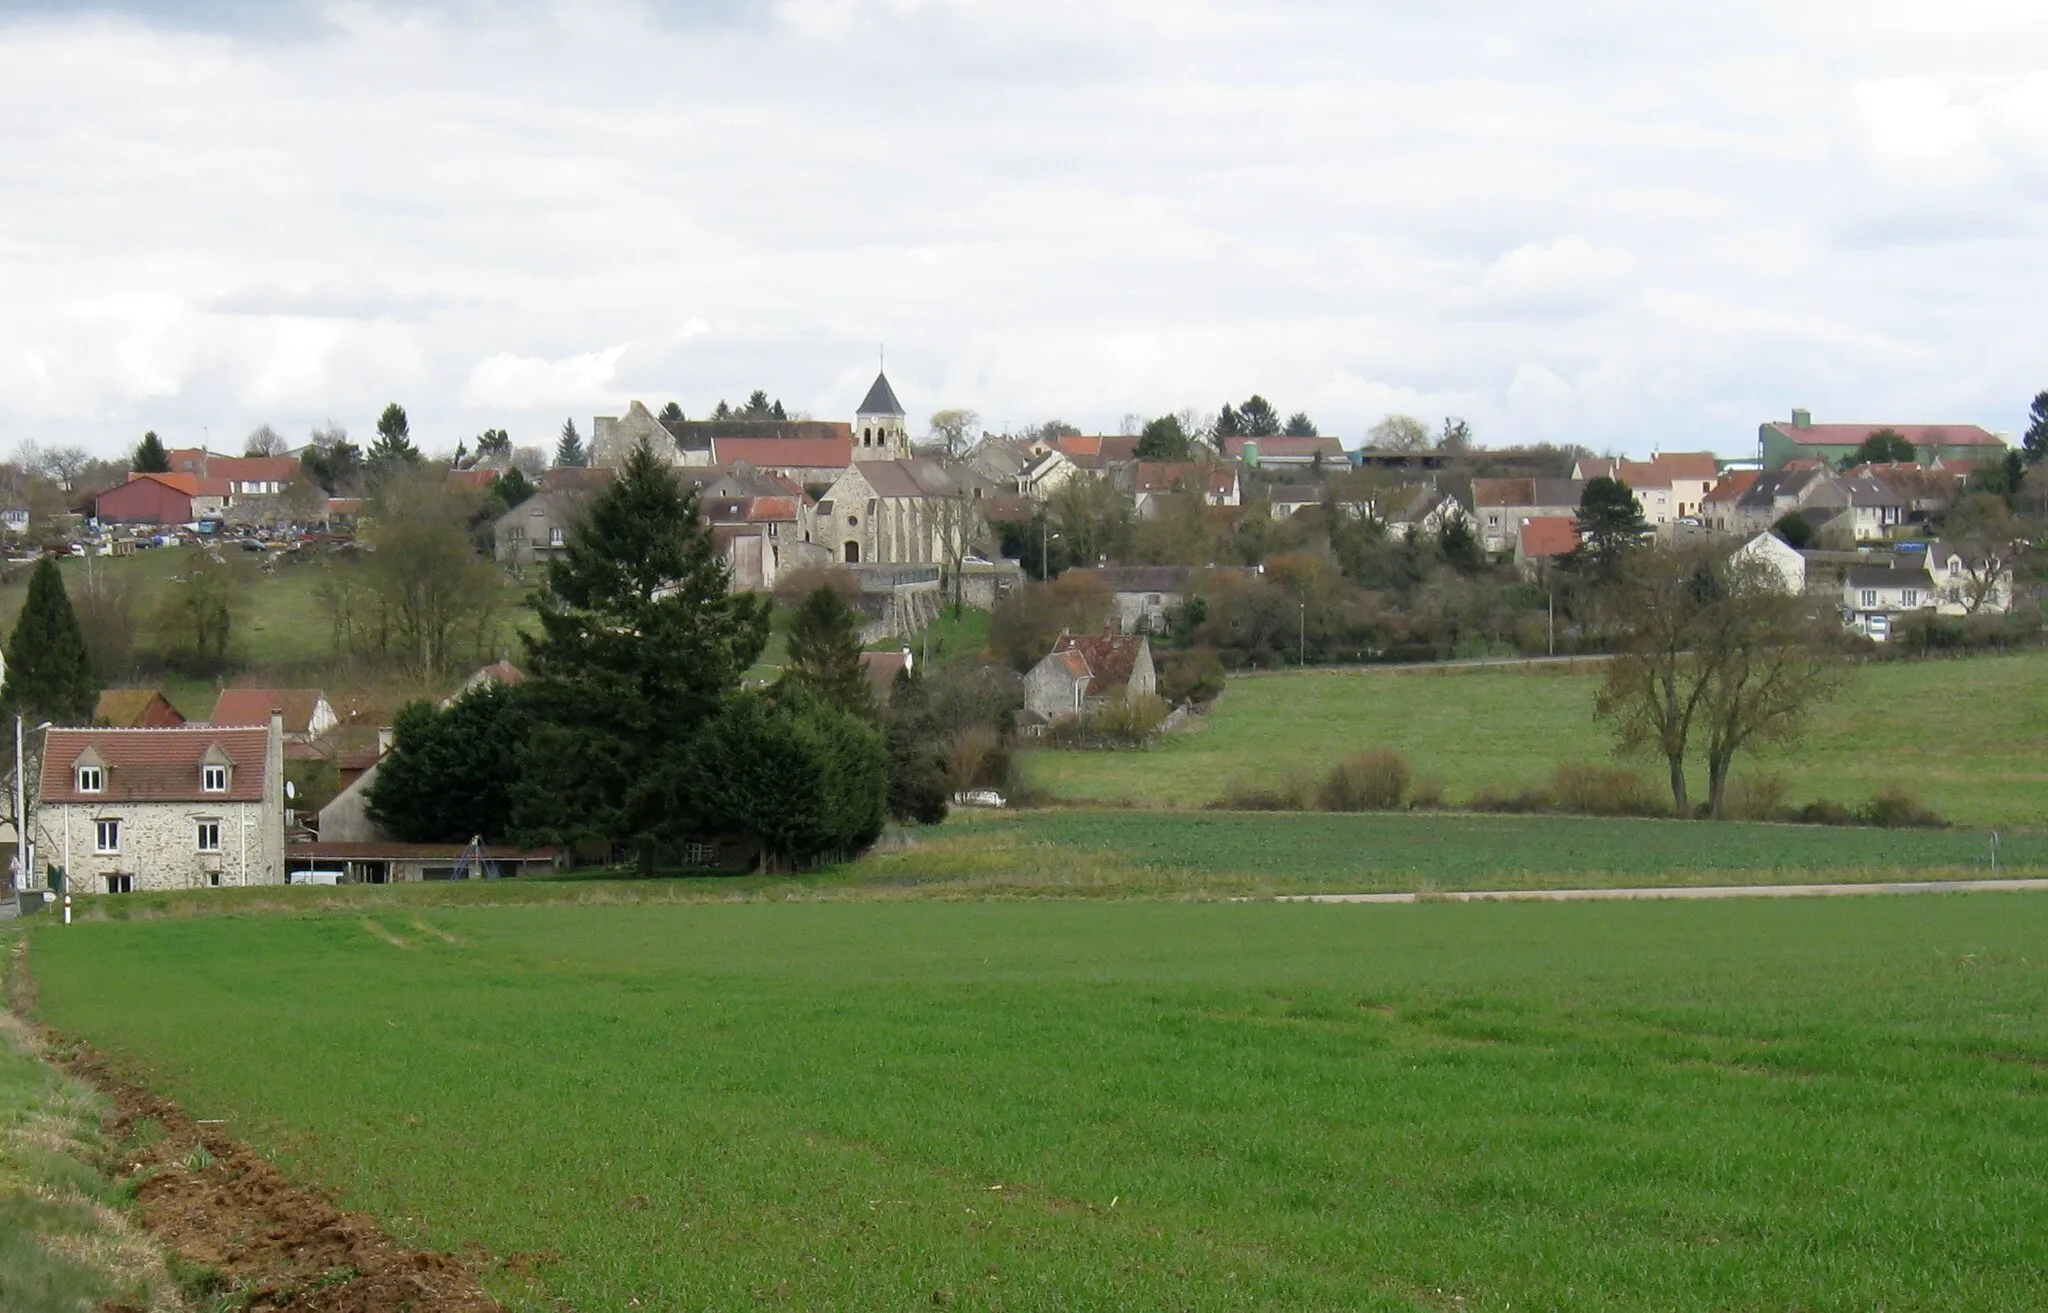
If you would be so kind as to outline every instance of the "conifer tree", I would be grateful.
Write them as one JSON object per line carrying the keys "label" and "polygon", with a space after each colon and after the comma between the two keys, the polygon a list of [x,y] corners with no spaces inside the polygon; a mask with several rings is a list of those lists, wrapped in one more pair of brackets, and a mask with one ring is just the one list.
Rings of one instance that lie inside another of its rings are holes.
{"label": "conifer tree", "polygon": [[393,401],[382,413],[377,424],[378,437],[371,445],[366,456],[366,463],[373,479],[380,478],[401,465],[417,464],[422,457],[409,438],[409,420],[403,407]]}
{"label": "conifer tree", "polygon": [[589,458],[588,452],[572,418],[566,419],[561,429],[554,458],[554,466],[566,468],[582,468],[587,466]]}
{"label": "conifer tree", "polygon": [[18,714],[29,720],[48,720],[67,725],[88,725],[95,713],[101,683],[93,671],[81,627],[67,595],[54,558],[45,555],[38,563],[30,579],[25,603],[7,645],[5,682],[0,688],[0,718]]}
{"label": "conifer tree", "polygon": [[804,599],[790,619],[788,634],[788,660],[782,680],[802,686],[827,703],[872,720],[878,711],[860,657],[858,615],[834,588],[821,584]]}
{"label": "conifer tree", "polygon": [[171,469],[167,451],[155,431],[147,431],[136,447],[131,460],[132,473],[169,473]]}

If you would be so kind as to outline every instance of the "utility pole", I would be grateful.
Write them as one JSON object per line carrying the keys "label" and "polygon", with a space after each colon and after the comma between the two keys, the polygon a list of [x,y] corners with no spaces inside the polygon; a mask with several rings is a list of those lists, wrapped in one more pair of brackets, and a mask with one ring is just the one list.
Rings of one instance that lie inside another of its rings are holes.
{"label": "utility pole", "polygon": [[1298,666],[1305,669],[1305,599],[1299,602]]}

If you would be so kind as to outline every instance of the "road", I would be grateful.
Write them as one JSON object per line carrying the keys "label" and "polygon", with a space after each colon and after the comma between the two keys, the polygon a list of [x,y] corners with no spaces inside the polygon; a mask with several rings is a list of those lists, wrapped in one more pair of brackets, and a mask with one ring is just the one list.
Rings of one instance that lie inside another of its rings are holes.
{"label": "road", "polygon": [[2048,891],[2048,879],[2015,878],[1941,881],[1641,888],[1584,888],[1578,889],[1316,894],[1276,896],[1273,901],[1338,904],[1410,904],[1420,902],[1675,900],[1852,896],[1856,895]]}

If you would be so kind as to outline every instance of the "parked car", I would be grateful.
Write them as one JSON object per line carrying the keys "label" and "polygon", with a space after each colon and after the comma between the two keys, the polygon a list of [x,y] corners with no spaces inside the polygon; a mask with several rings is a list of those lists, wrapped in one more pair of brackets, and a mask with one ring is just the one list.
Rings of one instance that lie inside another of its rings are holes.
{"label": "parked car", "polygon": [[1000,792],[990,789],[975,789],[956,792],[953,796],[954,804],[962,806],[1001,808],[1006,806],[1006,799]]}

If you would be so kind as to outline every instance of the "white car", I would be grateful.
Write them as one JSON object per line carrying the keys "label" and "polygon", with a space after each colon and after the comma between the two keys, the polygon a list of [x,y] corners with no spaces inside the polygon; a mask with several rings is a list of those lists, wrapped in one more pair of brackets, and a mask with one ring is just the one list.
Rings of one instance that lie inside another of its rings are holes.
{"label": "white car", "polygon": [[994,790],[986,789],[977,789],[957,792],[952,796],[954,804],[962,806],[1001,808],[1006,806],[1006,800],[1002,794]]}

